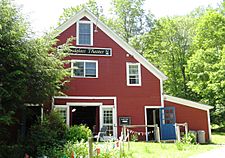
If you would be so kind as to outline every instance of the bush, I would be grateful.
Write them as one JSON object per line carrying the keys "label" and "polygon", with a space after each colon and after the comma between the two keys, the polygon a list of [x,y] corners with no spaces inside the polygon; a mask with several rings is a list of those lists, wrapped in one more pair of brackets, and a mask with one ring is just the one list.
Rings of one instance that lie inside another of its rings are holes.
{"label": "bush", "polygon": [[3,158],[20,158],[24,157],[25,154],[24,149],[22,145],[0,145],[0,157]]}
{"label": "bush", "polygon": [[66,136],[67,140],[68,141],[75,142],[83,140],[86,141],[89,139],[87,138],[92,136],[92,132],[91,131],[87,126],[83,125],[75,125],[71,127],[70,127]]}
{"label": "bush", "polygon": [[28,149],[27,149],[29,154],[35,157],[37,156],[41,156],[45,155],[51,157],[57,157],[57,155],[54,155],[64,144],[66,141],[67,126],[66,125],[60,114],[56,112],[51,112],[49,115],[44,118],[43,122],[37,124],[32,126],[31,128],[30,135],[28,139]]}
{"label": "bush", "polygon": [[189,133],[191,132],[187,133],[187,135],[184,135],[183,139],[182,140],[183,143],[190,144],[196,144],[196,137],[194,133]]}
{"label": "bush", "polygon": [[64,147],[63,151],[65,156],[67,157],[71,157],[72,153],[74,153],[74,157],[87,157],[88,155],[88,148],[87,143],[86,143],[82,140],[83,141],[74,143],[70,141],[67,142],[64,146]]}
{"label": "bush", "polygon": [[138,134],[137,133],[133,133],[135,134],[131,135],[131,141],[137,142],[138,140]]}

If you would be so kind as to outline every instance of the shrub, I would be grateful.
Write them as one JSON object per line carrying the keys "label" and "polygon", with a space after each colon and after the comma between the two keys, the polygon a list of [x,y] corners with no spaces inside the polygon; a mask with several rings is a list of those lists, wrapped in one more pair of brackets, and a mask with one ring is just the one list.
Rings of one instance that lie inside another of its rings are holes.
{"label": "shrub", "polygon": [[75,125],[71,127],[70,127],[66,136],[67,140],[73,142],[81,141],[82,140],[86,141],[89,139],[87,138],[92,136],[92,132],[91,131],[87,126],[83,125]]}
{"label": "shrub", "polygon": [[58,157],[53,155],[57,149],[57,152],[59,148],[63,146],[66,141],[67,126],[66,125],[60,114],[56,112],[51,112],[50,114],[45,117],[43,121],[36,124],[31,127],[30,135],[28,141],[28,153],[33,156],[41,156],[45,155],[51,157]]}
{"label": "shrub", "polygon": [[17,158],[22,157],[20,158],[24,157],[25,151],[24,153],[24,149],[22,145],[17,144],[15,145],[0,145],[0,157],[3,158]]}
{"label": "shrub", "polygon": [[187,133],[187,135],[184,135],[183,139],[182,140],[183,143],[190,144],[196,144],[196,137],[194,133],[189,133],[191,132]]}
{"label": "shrub", "polygon": [[137,133],[133,133],[135,134],[131,135],[131,141],[137,142],[138,140],[138,134]]}
{"label": "shrub", "polygon": [[64,146],[64,147],[63,151],[65,156],[67,157],[71,157],[72,153],[74,153],[74,157],[87,157],[88,155],[88,149],[87,142],[86,144],[83,140],[79,142],[74,143],[76,142],[74,142],[68,141]]}

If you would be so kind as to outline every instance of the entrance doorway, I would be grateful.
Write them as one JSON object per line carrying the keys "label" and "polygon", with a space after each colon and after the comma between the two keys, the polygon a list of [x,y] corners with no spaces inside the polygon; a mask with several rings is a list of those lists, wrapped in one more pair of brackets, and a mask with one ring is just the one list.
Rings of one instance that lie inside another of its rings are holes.
{"label": "entrance doorway", "polygon": [[93,133],[95,133],[98,128],[99,121],[98,110],[99,112],[99,107],[95,106],[72,106],[70,107],[71,115],[71,125],[78,125],[82,124],[85,125],[90,128]]}
{"label": "entrance doorway", "polygon": [[[159,114],[159,109],[157,108],[146,108],[146,113],[147,117],[146,115],[147,122],[146,120],[147,124],[148,125],[153,125],[157,124],[159,127],[160,123]],[[155,141],[155,138],[154,127],[147,127],[147,140],[151,141]]]}

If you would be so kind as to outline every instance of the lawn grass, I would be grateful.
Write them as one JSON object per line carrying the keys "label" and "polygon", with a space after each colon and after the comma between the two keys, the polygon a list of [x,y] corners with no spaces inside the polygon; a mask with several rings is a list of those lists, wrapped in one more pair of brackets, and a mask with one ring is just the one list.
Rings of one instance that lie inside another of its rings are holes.
{"label": "lawn grass", "polygon": [[221,146],[221,144],[225,144],[225,132],[219,132],[215,133],[212,133],[212,143],[208,144],[200,145],[201,144],[193,145],[188,145],[172,143],[160,143],[140,142],[130,142],[130,148],[128,152],[128,145],[127,141],[124,145],[124,148],[126,152],[131,153],[131,157],[136,158],[187,158],[191,156],[205,152],[210,150],[215,149]]}
{"label": "lawn grass", "polygon": [[[122,146],[121,146],[123,151],[123,148],[125,152],[127,156],[127,157],[132,158],[187,158],[191,156],[199,154],[214,149],[221,147],[221,144],[225,144],[225,132],[213,132],[212,135],[212,142],[208,144],[201,145],[199,144],[193,145],[189,144],[177,143],[163,143],[143,142],[129,142],[129,144],[130,148],[128,150],[128,142],[124,142]],[[100,143],[103,147],[108,145],[112,147],[114,143],[115,142],[110,142],[106,144],[104,143]]]}
{"label": "lawn grass", "polygon": [[213,132],[212,135],[212,143],[215,144],[225,144],[225,132]]}

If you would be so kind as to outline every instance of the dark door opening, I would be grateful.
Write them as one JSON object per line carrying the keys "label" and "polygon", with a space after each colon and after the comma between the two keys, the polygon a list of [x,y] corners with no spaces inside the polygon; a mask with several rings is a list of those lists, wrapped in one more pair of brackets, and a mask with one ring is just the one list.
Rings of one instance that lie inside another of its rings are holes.
{"label": "dark door opening", "polygon": [[98,128],[98,110],[99,108],[95,106],[89,106],[85,107],[81,106],[75,106],[77,107],[73,106],[75,107],[70,107],[71,115],[71,125],[78,125],[82,124],[85,125],[91,129],[93,133],[95,132],[96,128],[97,126]]}
{"label": "dark door opening", "polygon": [[[159,109],[146,109],[147,117],[147,125],[153,125],[157,124],[158,126],[160,125],[159,114]],[[148,136],[148,140],[150,141],[154,141],[155,139],[154,127],[147,127]]]}

